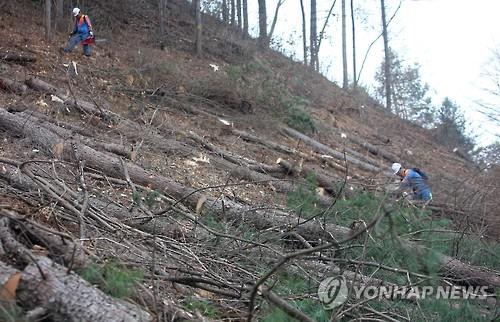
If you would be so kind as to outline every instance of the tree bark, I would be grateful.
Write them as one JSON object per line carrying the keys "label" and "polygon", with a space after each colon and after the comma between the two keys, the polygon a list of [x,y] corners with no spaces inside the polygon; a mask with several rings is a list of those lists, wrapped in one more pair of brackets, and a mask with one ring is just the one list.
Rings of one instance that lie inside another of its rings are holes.
{"label": "tree bark", "polygon": [[384,66],[385,82],[386,107],[388,110],[392,110],[392,92],[391,88],[392,84],[391,73],[391,66],[392,62],[391,61],[388,35],[386,16],[385,5],[385,0],[381,0],[381,13],[382,17],[383,37],[385,60]]}
{"label": "tree bark", "polygon": [[222,5],[222,14],[223,22],[227,24],[229,23],[229,11],[227,3],[227,0],[223,0]]}
{"label": "tree bark", "polygon": [[231,0],[230,5],[231,3],[231,25],[234,26],[236,25],[236,9],[235,0]]}
{"label": "tree bark", "polygon": [[237,0],[236,4],[237,10],[237,26],[239,30],[241,30],[243,25],[242,20],[242,5],[241,0]]}
{"label": "tree bark", "polygon": [[194,0],[195,4],[196,26],[195,45],[196,43],[196,53],[199,57],[202,53],[202,28],[201,9],[201,5],[200,0]]}
{"label": "tree bark", "polygon": [[347,89],[348,85],[347,56],[347,41],[346,20],[346,0],[342,0],[342,47],[343,69],[343,89]]}
{"label": "tree bark", "polygon": [[309,65],[308,64],[308,58],[307,39],[307,34],[306,29],[307,31],[305,10],[303,0],[300,0],[301,11],[302,19],[302,30],[303,50],[303,61],[305,66]]}
{"label": "tree bark", "polygon": [[243,0],[243,33],[245,37],[248,36],[249,28],[249,23],[248,18],[249,20],[248,11],[248,0]]}
{"label": "tree bark", "polygon": [[[132,304],[110,297],[94,287],[74,273],[68,273],[68,269],[57,264],[45,257],[37,256],[36,264],[32,263],[23,270],[19,290],[19,297],[25,302],[32,303],[36,306],[45,308],[53,320],[66,321],[83,321],[96,322],[121,321],[125,322],[152,321],[152,315]],[[44,272],[45,277],[40,274],[40,269]]]}
{"label": "tree bark", "polygon": [[267,17],[266,0],[258,0],[259,10],[259,42],[260,46],[264,47],[268,47],[269,43],[269,40],[267,36]]}
{"label": "tree bark", "polygon": [[62,31],[63,31],[65,27],[64,24],[64,0],[56,0],[55,6],[56,14],[55,21],[56,19],[56,29]]}
{"label": "tree bark", "polygon": [[44,17],[45,21],[44,20],[45,28],[45,38],[48,40],[52,39],[51,38],[51,22],[52,24],[51,15],[51,0],[46,0],[44,1],[45,7],[45,13]]}
{"label": "tree bark", "polygon": [[319,67],[319,62],[317,48],[318,37],[317,32],[317,11],[316,0],[311,0],[310,24],[310,48],[311,58],[310,65],[313,70],[318,71]]}
{"label": "tree bark", "polygon": [[166,8],[167,0],[159,0],[158,3],[159,9],[158,7],[159,15],[159,28],[160,48],[164,50],[164,39],[166,32],[166,28],[165,30],[166,24]]}

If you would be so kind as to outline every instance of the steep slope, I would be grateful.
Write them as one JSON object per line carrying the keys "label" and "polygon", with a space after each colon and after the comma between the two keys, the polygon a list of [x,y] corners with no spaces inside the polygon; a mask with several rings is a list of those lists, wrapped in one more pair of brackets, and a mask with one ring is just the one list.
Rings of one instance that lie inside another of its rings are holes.
{"label": "steep slope", "polygon": [[[204,57],[191,55],[193,26],[188,7],[183,1],[169,1],[169,20],[165,51],[156,47],[155,24],[155,1],[107,1],[88,8],[99,36],[109,40],[95,47],[94,57],[87,59],[78,52],[62,56],[58,49],[66,41],[62,33],[49,42],[42,40],[42,20],[38,4],[28,1],[5,5],[1,13],[0,82],[3,91],[0,97],[2,220],[2,261],[28,276],[36,276],[30,261],[53,261],[88,273],[89,262],[119,261],[122,266],[142,271],[143,281],[129,297],[141,306],[128,309],[149,319],[142,309],[161,319],[194,319],[203,315],[216,319],[243,320],[265,272],[282,258],[309,248],[311,253],[271,275],[266,287],[259,288],[259,296],[266,300],[254,314],[273,320],[274,306],[297,318],[306,319],[297,307],[314,298],[318,282],[329,275],[343,273],[347,279],[361,283],[354,271],[388,283],[403,284],[409,282],[394,272],[382,275],[363,266],[375,262],[396,266],[415,283],[435,274],[445,283],[488,286],[493,291],[500,287],[496,249],[500,229],[498,189],[495,172],[484,173],[452,152],[453,148],[439,145],[429,132],[390,115],[365,96],[340,90],[336,85],[276,52],[264,51],[208,16]],[[394,161],[425,169],[430,175],[435,201],[425,213],[387,199],[385,193],[395,181],[388,169]],[[19,305],[27,312],[34,306],[55,314],[50,304],[18,298]],[[20,65],[7,58],[7,53],[21,54],[37,60]],[[477,315],[483,319],[495,314],[490,303],[480,306]],[[443,313],[435,308],[426,308],[424,318]],[[52,319],[74,319],[69,309]],[[62,256],[77,249],[83,260]],[[28,12],[32,18],[29,24],[19,22]],[[350,251],[364,245],[367,251],[361,254]],[[24,246],[7,247],[12,238]],[[111,282],[103,277],[100,285],[104,290]],[[38,247],[44,248],[44,255],[33,254]],[[399,236],[389,241],[383,233]],[[415,305],[408,308],[418,317]],[[445,230],[442,235],[433,234],[434,230]],[[356,318],[365,313],[354,309]],[[469,237],[477,244],[465,244]]]}

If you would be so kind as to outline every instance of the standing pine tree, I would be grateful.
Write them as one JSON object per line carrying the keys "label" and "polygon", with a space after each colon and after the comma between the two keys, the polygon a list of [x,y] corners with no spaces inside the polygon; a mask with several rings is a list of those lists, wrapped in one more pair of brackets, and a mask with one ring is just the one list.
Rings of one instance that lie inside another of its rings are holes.
{"label": "standing pine tree", "polygon": [[445,98],[441,105],[438,112],[437,119],[436,137],[438,141],[445,145],[460,149],[467,154],[471,153],[475,146],[474,140],[466,132],[466,124],[464,116],[460,111],[459,106],[448,98]]}
{"label": "standing pine tree", "polygon": [[[426,127],[433,125],[435,112],[428,93],[429,87],[427,84],[422,82],[420,74],[420,67],[417,63],[412,66],[408,65],[404,65],[402,60],[390,48],[388,56],[391,63],[389,72],[391,76],[390,85],[391,89],[391,99],[392,105],[391,112],[402,118],[413,122],[419,125]],[[386,64],[384,59],[381,65],[375,76],[378,84],[376,88],[377,95],[380,102],[387,101],[386,94]]]}

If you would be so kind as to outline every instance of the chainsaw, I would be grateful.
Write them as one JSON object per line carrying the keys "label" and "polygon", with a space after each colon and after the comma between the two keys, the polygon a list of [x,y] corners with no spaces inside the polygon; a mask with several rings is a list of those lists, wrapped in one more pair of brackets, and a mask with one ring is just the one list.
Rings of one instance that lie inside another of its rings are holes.
{"label": "chainsaw", "polygon": [[95,35],[89,35],[89,37],[82,41],[82,45],[91,45],[97,43],[107,42],[107,39],[97,39],[96,41]]}

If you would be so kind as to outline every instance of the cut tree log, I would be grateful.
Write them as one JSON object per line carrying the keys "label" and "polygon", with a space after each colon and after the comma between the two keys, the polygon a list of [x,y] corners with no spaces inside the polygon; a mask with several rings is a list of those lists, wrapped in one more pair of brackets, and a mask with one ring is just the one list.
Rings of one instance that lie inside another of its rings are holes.
{"label": "cut tree log", "polygon": [[2,89],[5,91],[14,93],[19,95],[23,95],[26,93],[27,87],[27,86],[21,83],[4,77],[0,77],[0,89]]}
{"label": "cut tree log", "polygon": [[241,138],[246,141],[260,144],[272,150],[290,155],[294,155],[298,154],[298,151],[285,145],[279,144],[269,140],[265,140],[257,136],[244,131],[239,130],[232,128],[231,131],[233,134]]}
{"label": "cut tree log", "polygon": [[[43,307],[54,321],[79,321],[100,322],[119,321],[124,322],[153,321],[151,314],[133,304],[117,299],[105,294],[74,273],[68,273],[68,269],[43,256],[35,256],[36,263],[29,264],[22,272],[22,277],[19,285],[18,296],[22,302],[35,307]],[[40,275],[42,270],[45,276]]]}
{"label": "cut tree log", "polygon": [[32,56],[29,56],[23,53],[9,52],[2,52],[4,53],[0,53],[0,61],[12,62],[13,63],[21,65],[26,65],[31,63],[36,62],[36,58]]}
{"label": "cut tree log", "polygon": [[[344,154],[333,149],[293,129],[286,127],[282,127],[281,131],[287,135],[291,136],[297,139],[302,141],[313,148],[317,151],[331,156],[335,158],[340,160],[344,160]],[[382,171],[377,167],[375,166],[355,158],[347,154],[346,154],[345,158],[347,162],[352,164],[356,166],[365,171],[378,173]]]}
{"label": "cut tree log", "polygon": [[[397,162],[400,158],[398,157],[394,154],[378,147],[357,136],[352,134],[353,133],[349,133],[347,134],[346,135],[347,139],[361,147],[365,149],[372,154],[376,156],[379,156],[390,162]],[[340,129],[333,129],[339,134],[343,133],[344,131]]]}
{"label": "cut tree log", "polygon": [[323,188],[331,194],[335,194],[335,187],[336,189],[335,183],[338,182],[338,179],[328,176],[317,169],[304,165],[295,166],[288,161],[281,158],[277,160],[277,164],[281,166],[286,172],[288,174],[296,176],[306,177],[310,174],[313,175],[318,185]]}

